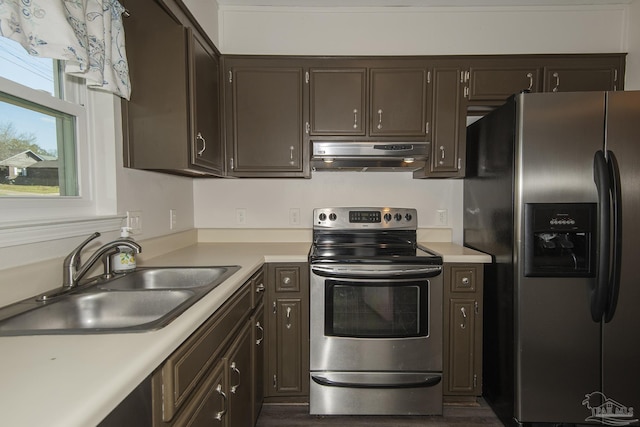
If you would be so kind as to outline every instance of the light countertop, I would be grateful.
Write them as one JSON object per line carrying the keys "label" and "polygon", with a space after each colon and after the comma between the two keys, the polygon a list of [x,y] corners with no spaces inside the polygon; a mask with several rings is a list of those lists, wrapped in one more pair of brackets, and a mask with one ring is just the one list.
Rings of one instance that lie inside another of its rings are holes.
{"label": "light countertop", "polygon": [[[208,318],[265,262],[306,262],[310,243],[200,243],[147,260],[142,266],[184,266],[241,265],[241,269],[164,328],[154,331],[137,333],[83,335],[49,335],[0,338],[0,411],[4,425],[13,426],[85,427],[97,424],[158,366],[194,331]],[[491,262],[488,256],[450,244],[424,244],[443,256],[444,262]]]}

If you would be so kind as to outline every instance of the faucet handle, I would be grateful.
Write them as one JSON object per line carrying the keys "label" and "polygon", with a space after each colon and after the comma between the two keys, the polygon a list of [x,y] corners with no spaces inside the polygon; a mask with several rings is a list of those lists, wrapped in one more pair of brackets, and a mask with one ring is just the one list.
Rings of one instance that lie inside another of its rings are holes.
{"label": "faucet handle", "polygon": [[101,235],[99,232],[94,232],[84,241],[70,253],[67,257],[71,263],[68,265],[72,265],[76,266],[79,265],[81,261],[80,258],[80,254],[83,248],[89,243]]}

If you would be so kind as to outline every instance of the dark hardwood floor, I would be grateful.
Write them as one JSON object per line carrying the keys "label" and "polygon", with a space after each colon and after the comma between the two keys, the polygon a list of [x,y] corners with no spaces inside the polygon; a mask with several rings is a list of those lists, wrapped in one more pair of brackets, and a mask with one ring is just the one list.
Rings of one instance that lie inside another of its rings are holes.
{"label": "dark hardwood floor", "polygon": [[485,426],[499,426],[503,425],[484,401],[481,401],[477,404],[445,404],[442,416],[324,416],[308,415],[308,405],[264,404],[256,427],[313,427],[326,425],[352,427],[404,427],[427,426],[438,427],[457,426],[462,427]]}

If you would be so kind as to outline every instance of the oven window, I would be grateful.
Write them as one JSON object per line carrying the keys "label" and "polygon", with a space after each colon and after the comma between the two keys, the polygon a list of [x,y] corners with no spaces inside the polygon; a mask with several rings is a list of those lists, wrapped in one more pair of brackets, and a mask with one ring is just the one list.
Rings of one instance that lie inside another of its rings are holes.
{"label": "oven window", "polygon": [[395,338],[424,336],[428,335],[428,281],[420,281],[372,283],[355,281],[333,280],[325,280],[325,335],[330,336],[365,338]]}

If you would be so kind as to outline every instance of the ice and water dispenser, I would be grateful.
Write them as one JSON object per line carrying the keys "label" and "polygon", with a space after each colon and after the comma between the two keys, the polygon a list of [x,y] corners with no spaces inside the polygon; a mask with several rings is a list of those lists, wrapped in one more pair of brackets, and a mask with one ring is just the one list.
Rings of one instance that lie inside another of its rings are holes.
{"label": "ice and water dispenser", "polygon": [[524,258],[525,276],[550,277],[593,277],[595,273],[595,252],[597,224],[596,219],[596,203],[535,204],[525,204],[525,226],[524,230],[525,248]]}

